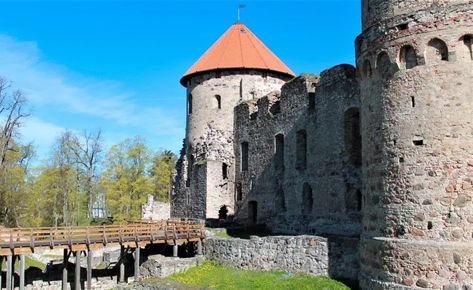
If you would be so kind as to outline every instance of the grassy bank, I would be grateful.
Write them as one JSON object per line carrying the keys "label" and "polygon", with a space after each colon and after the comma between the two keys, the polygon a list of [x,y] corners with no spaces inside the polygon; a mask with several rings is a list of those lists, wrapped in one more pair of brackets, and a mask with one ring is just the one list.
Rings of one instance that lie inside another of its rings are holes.
{"label": "grassy bank", "polygon": [[317,277],[301,274],[291,274],[283,272],[263,272],[249,271],[220,266],[206,262],[202,266],[191,269],[185,272],[172,275],[168,279],[177,282],[204,288],[224,290],[261,289],[287,290],[291,289],[332,290],[348,290],[350,289],[341,283],[325,277]]}

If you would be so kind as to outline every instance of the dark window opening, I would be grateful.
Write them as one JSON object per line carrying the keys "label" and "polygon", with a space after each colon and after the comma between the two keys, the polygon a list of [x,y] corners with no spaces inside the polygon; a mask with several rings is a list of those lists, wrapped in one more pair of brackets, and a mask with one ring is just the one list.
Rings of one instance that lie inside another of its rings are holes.
{"label": "dark window opening", "polygon": [[300,169],[301,170],[306,168],[307,158],[307,135],[305,130],[301,130],[297,132],[296,137],[296,169]]}
{"label": "dark window opening", "polygon": [[471,61],[473,58],[473,36],[471,35],[465,35],[463,38],[463,42],[467,50],[468,53],[468,57]]}
{"label": "dark window opening", "polygon": [[404,163],[405,162],[404,157],[399,157],[399,161],[400,163]]}
{"label": "dark window opening", "polygon": [[242,142],[241,145],[241,171],[248,171],[248,161],[249,147],[248,142]]}
{"label": "dark window opening", "polygon": [[360,125],[360,114],[358,108],[349,108],[345,113],[344,119],[345,127],[345,146],[348,156],[350,164],[354,165],[357,168],[361,166],[362,162],[362,145]]}
{"label": "dark window opening", "polygon": [[221,109],[221,96],[219,95],[215,95],[215,99],[214,103],[215,101],[214,105],[215,103],[214,107],[218,109]]}
{"label": "dark window opening", "polygon": [[411,96],[411,104],[413,108],[416,107],[416,103],[415,98],[414,96]]}
{"label": "dark window opening", "polygon": [[285,198],[284,192],[282,188],[279,188],[276,194],[275,201],[275,207],[276,213],[280,212],[284,212],[286,211]]}
{"label": "dark window opening", "polygon": [[189,156],[187,171],[186,187],[190,187],[192,172],[194,161],[194,156],[192,155]]}
{"label": "dark window opening", "polygon": [[424,140],[421,138],[416,138],[413,140],[413,144],[416,146],[423,146],[424,144]]}
{"label": "dark window opening", "polygon": [[193,108],[193,98],[192,94],[189,94],[188,99],[188,113],[189,115],[192,114]]}
{"label": "dark window opening", "polygon": [[427,229],[428,227],[428,230],[431,230],[433,228],[433,224],[430,220],[428,223]]}
{"label": "dark window opening", "polygon": [[226,163],[222,163],[222,178],[224,179],[228,179],[228,165]]}
{"label": "dark window opening", "polygon": [[249,201],[248,204],[248,222],[251,224],[256,224],[257,222],[257,202],[255,201]]}
{"label": "dark window opening", "polygon": [[303,188],[302,210],[302,213],[306,215],[312,213],[313,203],[313,195],[311,186],[307,183],[304,183]]}
{"label": "dark window opening", "polygon": [[276,101],[275,103],[271,105],[270,110],[269,110],[272,115],[275,115],[280,113],[281,112],[280,101]]}
{"label": "dark window opening", "polygon": [[399,30],[407,30],[408,28],[408,23],[404,23],[397,26],[398,31]]}
{"label": "dark window opening", "polygon": [[309,92],[308,95],[308,108],[310,111],[314,111],[315,110],[316,102],[316,97],[314,92]]}
{"label": "dark window opening", "polygon": [[274,149],[275,155],[275,162],[274,162],[276,170],[277,169],[283,169],[284,167],[284,136],[283,134],[279,134],[275,136],[275,151]]}
{"label": "dark window opening", "polygon": [[362,71],[362,75],[367,78],[371,77],[372,73],[372,69],[371,64],[369,60],[366,60],[363,64]]}
{"label": "dark window opening", "polygon": [[226,205],[223,205],[219,210],[218,215],[220,220],[226,220],[228,216],[228,209]]}
{"label": "dark window opening", "polygon": [[434,63],[440,61],[448,61],[449,57],[448,47],[447,46],[445,42],[437,38],[436,38],[429,41],[428,46],[427,54],[428,60],[433,62]]}
{"label": "dark window opening", "polygon": [[349,212],[357,212],[361,211],[362,205],[362,195],[360,190],[355,188],[352,184],[348,184],[345,195],[345,207],[348,213]]}
{"label": "dark window opening", "polygon": [[407,69],[411,69],[417,66],[418,65],[417,56],[415,49],[411,46],[410,45],[406,45],[401,48],[400,55],[400,61],[403,68]]}
{"label": "dark window opening", "polygon": [[380,76],[384,77],[388,76],[391,70],[391,61],[388,54],[385,52],[381,52],[378,56],[376,65],[378,72],[382,75]]}
{"label": "dark window opening", "polygon": [[236,197],[237,201],[241,201],[242,199],[242,194],[243,196],[242,189],[242,185],[241,183],[237,183],[236,187],[236,191],[237,195]]}

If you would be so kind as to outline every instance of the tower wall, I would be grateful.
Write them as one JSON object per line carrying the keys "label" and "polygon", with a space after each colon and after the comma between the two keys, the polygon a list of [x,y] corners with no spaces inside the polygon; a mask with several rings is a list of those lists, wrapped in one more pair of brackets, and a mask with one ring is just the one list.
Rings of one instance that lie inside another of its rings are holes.
{"label": "tower wall", "polygon": [[[216,72],[200,73],[190,78],[187,87],[188,102],[187,107],[187,124],[185,144],[178,170],[179,179],[172,199],[176,201],[172,214],[176,217],[181,216],[214,219],[218,218],[219,209],[223,206],[227,206],[229,214],[233,214],[234,202],[234,165],[233,134],[234,108],[239,102],[261,97],[272,91],[279,90],[289,78],[275,73],[252,70],[227,70]],[[205,165],[206,175],[194,174],[195,167]],[[198,206],[193,205],[194,200],[202,200],[206,203]],[[195,191],[197,183],[201,189],[205,183],[206,190]],[[201,180],[203,175],[206,180]],[[182,201],[187,201],[183,206]]]}
{"label": "tower wall", "polygon": [[[473,113],[473,68],[471,39],[469,35],[473,33],[473,4],[463,4],[470,1],[370,1],[371,11],[364,10],[365,31],[357,40],[357,63],[361,77],[363,161],[363,230],[360,250],[361,262],[360,282],[362,289],[469,289],[473,283],[473,153]],[[363,1],[365,9],[369,1]]]}

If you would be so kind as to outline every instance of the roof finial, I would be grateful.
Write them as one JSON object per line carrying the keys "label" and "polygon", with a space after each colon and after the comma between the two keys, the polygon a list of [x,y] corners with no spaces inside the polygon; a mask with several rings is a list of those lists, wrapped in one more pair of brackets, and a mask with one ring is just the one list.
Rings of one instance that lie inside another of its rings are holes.
{"label": "roof finial", "polygon": [[246,7],[246,4],[239,4],[237,11],[237,23],[240,23],[240,11],[241,9]]}

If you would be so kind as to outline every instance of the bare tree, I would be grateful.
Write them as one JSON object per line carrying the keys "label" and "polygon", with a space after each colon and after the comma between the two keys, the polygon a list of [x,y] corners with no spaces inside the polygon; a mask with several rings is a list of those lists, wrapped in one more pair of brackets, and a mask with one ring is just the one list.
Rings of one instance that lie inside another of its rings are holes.
{"label": "bare tree", "polygon": [[4,79],[0,77],[0,125],[2,125],[0,128],[0,167],[3,167],[7,160],[8,151],[17,151],[19,147],[15,146],[14,137],[18,134],[18,130],[22,123],[22,120],[30,115],[29,112],[25,112],[26,99],[21,91],[17,90],[10,94],[11,85]]}

